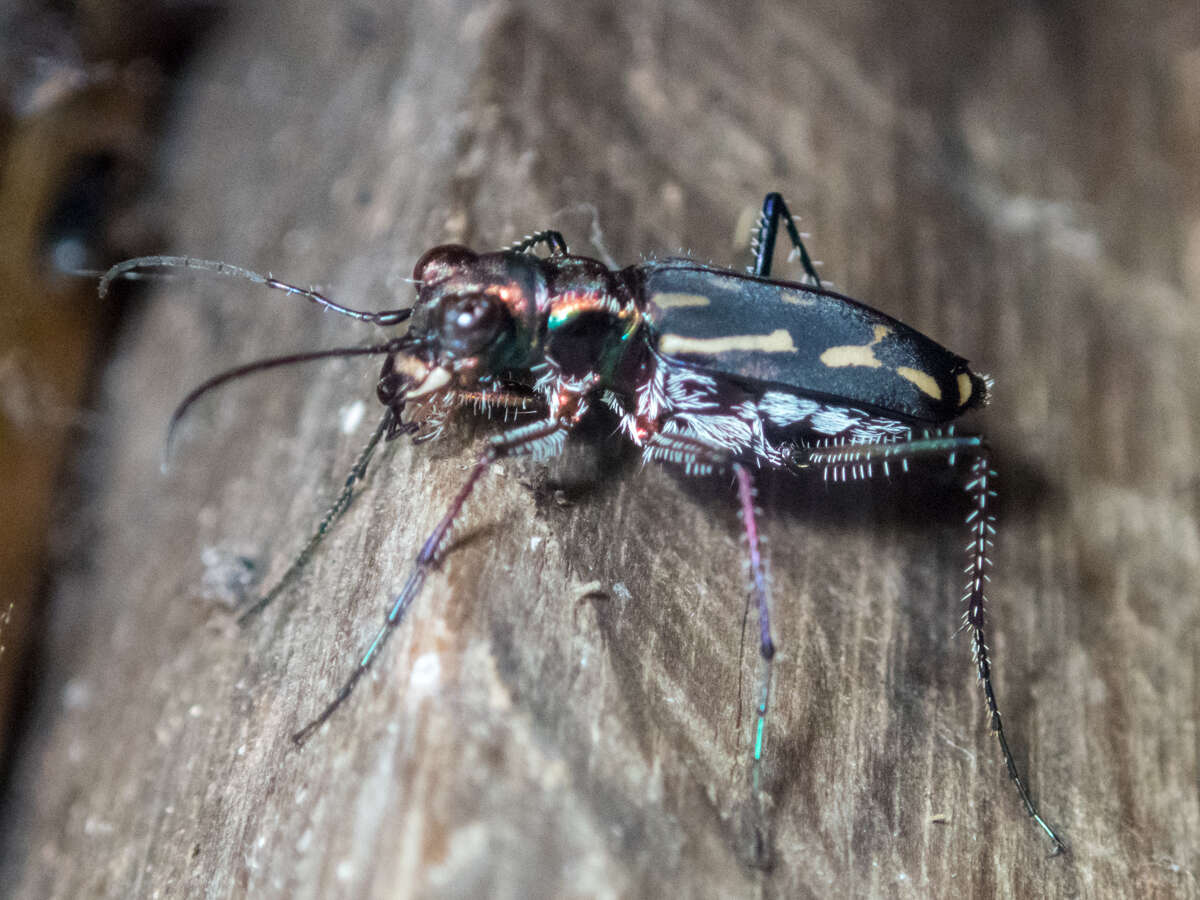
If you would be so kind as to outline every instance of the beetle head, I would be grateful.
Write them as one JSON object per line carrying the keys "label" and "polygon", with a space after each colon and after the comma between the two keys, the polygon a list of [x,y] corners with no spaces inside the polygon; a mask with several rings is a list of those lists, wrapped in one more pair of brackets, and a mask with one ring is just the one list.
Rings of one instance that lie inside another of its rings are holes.
{"label": "beetle head", "polygon": [[492,377],[527,369],[536,351],[537,335],[536,299],[543,283],[537,263],[524,255],[505,252],[478,254],[460,245],[443,245],[426,252],[416,264],[413,277],[420,285],[408,333],[397,341],[396,351],[386,359],[378,386],[380,401],[392,407],[399,398],[429,402],[458,390],[473,390]]}

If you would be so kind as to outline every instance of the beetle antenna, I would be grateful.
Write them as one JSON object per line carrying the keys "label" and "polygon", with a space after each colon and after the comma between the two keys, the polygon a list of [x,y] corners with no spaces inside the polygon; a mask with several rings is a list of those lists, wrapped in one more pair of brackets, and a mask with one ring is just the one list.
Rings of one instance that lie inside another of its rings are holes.
{"label": "beetle antenna", "polygon": [[98,292],[101,299],[106,296],[113,281],[146,268],[182,268],[214,272],[220,275],[234,277],[303,297],[325,308],[354,319],[382,326],[391,326],[407,320],[411,314],[411,308],[373,312],[356,310],[336,303],[315,290],[302,288],[279,281],[269,274],[263,275],[248,269],[225,262],[181,256],[164,256],[159,255],[133,258],[114,265],[100,278]]}
{"label": "beetle antenna", "polygon": [[196,401],[212,390],[235,379],[264,370],[305,362],[331,358],[370,355],[379,355],[394,352],[400,347],[396,340],[385,344],[358,347],[336,348],[314,351],[309,351],[262,359],[234,367],[209,378],[190,391],[173,411],[168,424],[161,464],[164,471],[168,468],[171,447],[177,426]]}

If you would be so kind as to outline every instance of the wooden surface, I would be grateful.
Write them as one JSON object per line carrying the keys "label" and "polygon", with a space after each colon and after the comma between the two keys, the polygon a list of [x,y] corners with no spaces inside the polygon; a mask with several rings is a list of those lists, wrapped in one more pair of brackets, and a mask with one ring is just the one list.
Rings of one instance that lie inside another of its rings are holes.
{"label": "wooden surface", "polygon": [[[156,464],[171,405],[206,374],[256,355],[365,341],[369,331],[240,283],[180,281],[159,289],[123,333],[99,391],[105,430],[84,449],[33,710],[5,796],[2,882],[12,897],[345,896],[1194,897],[1200,895],[1198,712],[1200,213],[1200,34],[1195,3],[992,4],[965,18],[959,4],[732,4],[646,1],[620,5],[568,3],[267,4],[226,17],[188,75],[153,191],[174,228],[171,250],[226,259],[321,285],[350,305],[392,307],[419,252],[450,237],[488,248],[553,224],[586,250],[593,203],[606,246],[620,262],[686,248],[702,259],[743,265],[734,224],[770,188],[784,191],[836,286],[928,332],[996,377],[995,403],[969,423],[990,435],[1001,474],[1001,531],[991,594],[997,685],[1015,753],[1046,813],[1073,847],[1059,859],[1023,815],[986,726],[957,610],[965,513],[949,474],[837,492],[783,477],[763,485],[780,650],[768,754],[772,866],[750,868],[744,766],[754,645],[741,634],[745,597],[734,505],[724,480],[694,483],[626,459],[561,496],[532,470],[509,464],[479,489],[453,554],[428,586],[371,679],[302,753],[287,741],[348,672],[472,457],[470,427],[429,448],[396,443],[300,585],[250,628],[237,629],[226,610],[250,559],[261,585],[280,572],[338,486],[370,427],[342,428],[356,400],[372,404],[374,364],[348,362],[259,376],[206,401],[183,429],[168,476]],[[586,453],[555,477],[578,483]]]}
{"label": "wooden surface", "polygon": [[[173,51],[167,31],[158,31],[154,45],[143,44],[135,66],[127,66],[131,56],[88,25],[85,12],[40,16],[27,5],[0,28],[0,276],[0,472],[0,732],[7,736],[28,670],[29,645],[38,635],[48,544],[53,540],[54,506],[66,460],[92,422],[84,408],[90,395],[91,375],[105,356],[106,337],[119,316],[117,303],[98,303],[92,280],[73,277],[66,272],[112,258],[114,245],[130,246],[112,198],[129,199],[128,186],[144,181],[140,150],[151,143],[147,112],[161,83],[155,54]],[[6,760],[10,741],[0,740],[0,755]]]}

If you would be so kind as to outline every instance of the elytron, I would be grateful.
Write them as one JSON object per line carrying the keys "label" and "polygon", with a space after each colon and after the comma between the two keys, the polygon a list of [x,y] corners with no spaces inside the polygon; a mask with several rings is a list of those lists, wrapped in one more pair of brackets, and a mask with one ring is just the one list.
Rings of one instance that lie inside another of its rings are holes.
{"label": "elytron", "polygon": [[[198,398],[229,380],[266,368],[331,356],[383,355],[376,392],[385,412],[336,499],[279,583],[242,611],[243,619],[267,607],[306,562],[330,526],[344,512],[380,441],[408,435],[419,441],[438,437],[449,413],[468,405],[487,415],[521,413],[526,421],[489,437],[461,487],[417,555],[406,582],[390,603],[384,622],[334,697],[292,739],[302,745],[351,696],[448,548],[448,533],[479,481],[497,461],[511,456],[545,459],[561,454],[568,435],[598,407],[607,408],[643,457],[694,475],[728,471],[736,484],[759,627],[760,658],[752,759],[748,762],[753,792],[759,791],[775,644],[755,506],[755,471],[768,467],[837,482],[890,476],[920,459],[941,460],[965,471],[962,484],[970,502],[963,615],[991,729],[1026,812],[1061,852],[1067,846],[1037,810],[1009,750],[993,686],[986,634],[985,592],[994,527],[995,472],[982,437],[956,432],[951,420],[987,402],[991,380],[971,370],[966,361],[895,319],[824,287],[781,195],[767,194],[752,238],[753,264],[748,275],[684,259],[654,259],[619,270],[570,251],[558,231],[540,231],[504,250],[480,253],[452,244],[426,251],[413,270],[418,295],[412,306],[373,313],[350,309],[321,295],[229,264],[183,257],[142,257],[118,264],[100,279],[102,296],[114,279],[153,267],[183,267],[216,271],[297,295],[333,311],[384,328],[408,322],[407,332],[374,345],[297,353],[247,364],[208,379],[189,394],[172,416],[171,429]],[[782,225],[806,273],[800,283],[770,279],[776,240]]]}

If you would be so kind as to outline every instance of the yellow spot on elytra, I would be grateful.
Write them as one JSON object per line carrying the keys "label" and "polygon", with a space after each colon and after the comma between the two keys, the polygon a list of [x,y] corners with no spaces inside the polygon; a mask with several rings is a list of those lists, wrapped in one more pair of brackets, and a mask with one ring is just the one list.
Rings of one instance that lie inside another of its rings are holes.
{"label": "yellow spot on elytra", "polygon": [[809,306],[816,302],[812,296],[796,290],[788,289],[781,289],[778,294],[778,298],[784,303],[797,306]]}
{"label": "yellow spot on elytra", "polygon": [[957,383],[959,394],[959,405],[962,406],[967,404],[971,397],[973,390],[973,383],[968,373],[960,373],[957,377]]}
{"label": "yellow spot on elytra", "polygon": [[660,338],[658,350],[666,355],[688,354],[716,354],[735,351],[782,352],[795,352],[796,348],[789,332],[781,328],[765,335],[733,335],[717,338],[693,338],[671,334],[665,334]]}
{"label": "yellow spot on elytra", "polygon": [[685,307],[702,307],[710,305],[710,300],[707,296],[696,294],[684,293],[665,292],[656,294],[651,297],[651,302],[662,309]]}
{"label": "yellow spot on elytra", "polygon": [[908,367],[902,366],[895,369],[898,375],[916,385],[919,390],[936,400],[942,400],[941,390],[935,379],[927,373]]}
{"label": "yellow spot on elytra", "polygon": [[821,362],[828,367],[862,366],[874,368],[879,367],[883,364],[876,358],[871,345],[847,345],[832,347],[823,352],[820,357]]}
{"label": "yellow spot on elytra", "polygon": [[876,368],[883,364],[875,357],[873,347],[891,332],[889,327],[877,324],[874,328],[874,336],[871,342],[865,345],[846,345],[831,347],[824,351],[820,356],[820,362],[829,367],[860,366]]}

